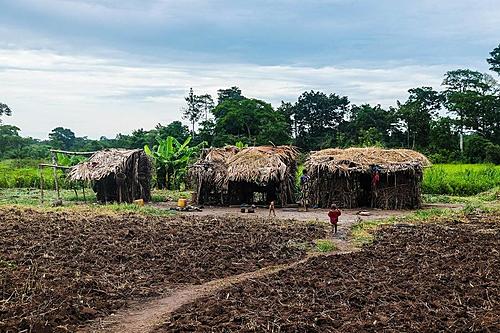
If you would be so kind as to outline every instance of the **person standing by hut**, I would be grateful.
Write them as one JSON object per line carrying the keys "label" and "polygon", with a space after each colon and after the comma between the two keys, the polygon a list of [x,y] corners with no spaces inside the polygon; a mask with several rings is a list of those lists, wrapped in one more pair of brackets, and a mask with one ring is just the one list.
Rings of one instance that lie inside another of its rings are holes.
{"label": "person standing by hut", "polygon": [[335,235],[337,232],[337,227],[339,216],[341,215],[341,211],[337,207],[335,204],[332,204],[330,211],[328,213],[329,219],[330,217],[330,222],[332,225],[332,232],[333,230]]}
{"label": "person standing by hut", "polygon": [[300,177],[301,195],[301,205],[304,207],[304,211],[307,212],[308,210],[308,204],[309,186],[309,182],[310,178],[306,169],[304,169],[303,172],[302,176]]}

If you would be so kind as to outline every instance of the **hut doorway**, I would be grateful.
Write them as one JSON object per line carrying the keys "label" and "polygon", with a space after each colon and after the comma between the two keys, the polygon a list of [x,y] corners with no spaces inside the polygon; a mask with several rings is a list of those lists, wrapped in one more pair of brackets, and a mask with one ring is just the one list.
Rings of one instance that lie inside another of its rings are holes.
{"label": "hut doorway", "polygon": [[258,185],[254,183],[244,182],[230,182],[228,190],[230,204],[232,205],[249,204],[266,205],[271,201],[277,201],[278,195],[277,184],[273,183],[270,183],[266,185]]}
{"label": "hut doorway", "polygon": [[366,173],[361,173],[359,177],[360,189],[358,196],[358,206],[361,207],[370,207],[371,205],[372,193],[371,182],[371,178],[370,174]]}

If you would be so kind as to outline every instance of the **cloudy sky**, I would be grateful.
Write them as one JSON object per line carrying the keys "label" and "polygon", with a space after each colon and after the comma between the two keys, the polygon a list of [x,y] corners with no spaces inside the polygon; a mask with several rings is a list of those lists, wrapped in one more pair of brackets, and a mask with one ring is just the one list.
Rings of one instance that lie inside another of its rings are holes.
{"label": "cloudy sky", "polygon": [[209,93],[215,96],[218,89],[236,85],[241,88],[245,96],[263,99],[278,107],[281,100],[294,101],[301,92],[313,89],[345,95],[355,104],[370,103],[388,106],[405,99],[409,88],[423,85],[438,88],[446,71],[465,67],[487,72],[485,59],[490,51],[500,43],[500,4],[498,0],[423,0],[413,1],[391,0],[256,0],[250,1],[228,0],[0,0],[0,101],[9,105],[14,115],[3,121],[21,127],[23,135],[44,138],[56,126],[70,127],[79,136],[95,138],[102,136],[114,137],[118,133],[128,133],[137,128],[151,129],[158,122],[164,124],[181,118],[180,110],[190,86],[198,94]]}

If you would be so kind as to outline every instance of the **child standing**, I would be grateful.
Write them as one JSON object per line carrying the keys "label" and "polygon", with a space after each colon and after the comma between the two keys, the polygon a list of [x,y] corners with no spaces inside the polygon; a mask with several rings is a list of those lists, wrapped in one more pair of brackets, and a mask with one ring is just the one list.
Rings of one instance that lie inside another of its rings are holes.
{"label": "child standing", "polygon": [[337,233],[337,229],[338,219],[341,214],[341,212],[334,203],[333,205],[332,203],[331,209],[328,213],[328,215],[330,219],[331,224],[335,234]]}

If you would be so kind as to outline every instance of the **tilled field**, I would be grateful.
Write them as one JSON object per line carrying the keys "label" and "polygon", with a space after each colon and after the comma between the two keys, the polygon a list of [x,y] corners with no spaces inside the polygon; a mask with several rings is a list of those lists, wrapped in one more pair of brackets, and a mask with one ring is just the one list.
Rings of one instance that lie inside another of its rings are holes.
{"label": "tilled field", "polygon": [[459,221],[417,226],[402,225],[383,229],[378,235],[374,243],[358,253],[315,258],[296,268],[236,285],[177,310],[161,330],[167,332],[387,332],[500,332],[500,218],[491,216],[471,217],[464,223]]}
{"label": "tilled field", "polygon": [[324,230],[318,225],[280,221],[209,218],[177,218],[173,219],[123,215],[112,216],[62,212],[43,213],[31,210],[9,209],[0,209],[0,332],[15,332],[25,330],[33,332],[72,331],[79,324],[96,317],[108,314],[124,305],[128,300],[154,296],[168,291],[170,287],[180,283],[199,283],[218,278],[258,269],[265,266],[297,260],[305,255],[305,250],[295,244],[306,243],[325,236]]}

